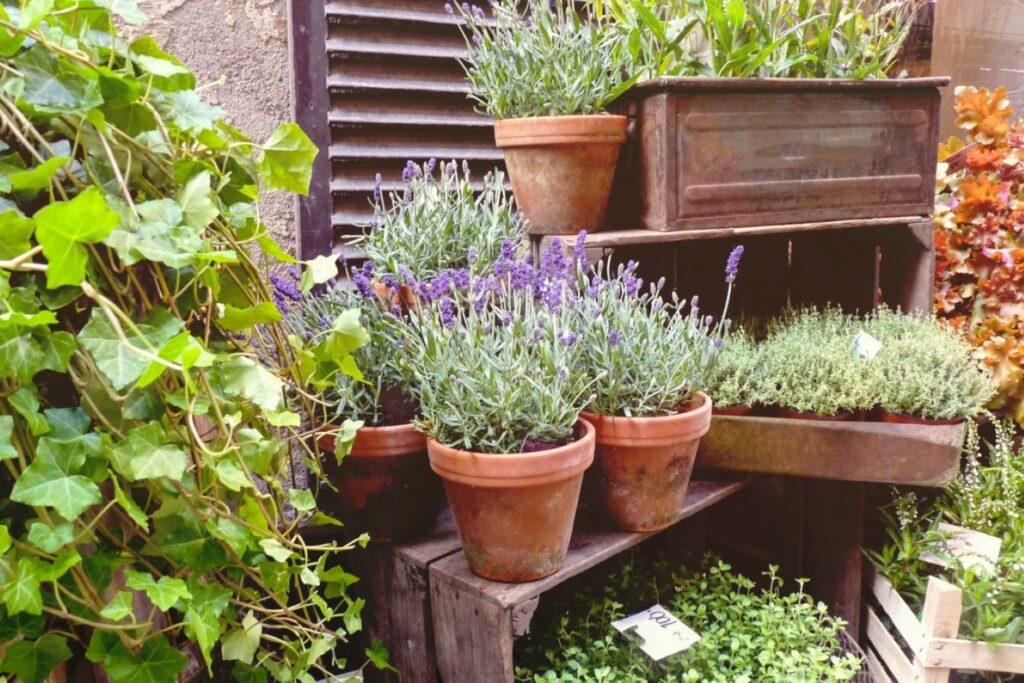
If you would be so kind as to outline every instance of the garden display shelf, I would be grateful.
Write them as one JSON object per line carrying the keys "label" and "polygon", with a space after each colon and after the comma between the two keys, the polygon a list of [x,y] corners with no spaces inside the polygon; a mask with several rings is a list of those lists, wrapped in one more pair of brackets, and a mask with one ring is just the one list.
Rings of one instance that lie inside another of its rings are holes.
{"label": "garden display shelf", "polygon": [[639,223],[647,230],[664,231],[908,215],[930,213],[934,199],[935,152],[939,131],[940,88],[948,84],[949,78],[916,78],[867,80],[827,79],[682,77],[655,79],[633,86],[612,108],[631,119],[629,140],[623,150],[614,191],[616,212],[609,221],[614,225]]}
{"label": "garden display shelf", "polygon": [[[408,544],[372,545],[360,555],[356,569],[371,593],[366,598],[378,607],[366,618],[367,637],[380,640],[388,647],[392,662],[401,673],[366,671],[367,680],[433,683],[438,680],[501,683],[513,681],[512,647],[515,638],[526,633],[542,593],[661,532],[637,533],[612,530],[589,510],[580,509],[566,560],[559,572],[535,582],[513,584],[490,581],[473,574],[461,550],[458,534],[447,511],[442,515],[437,529],[428,538]],[[737,477],[692,479],[685,501],[684,520],[742,490],[745,480]]]}
{"label": "garden display shelf", "polygon": [[737,472],[772,474],[844,481],[882,483],[921,486],[943,486],[951,482],[958,473],[962,446],[966,430],[966,422],[950,425],[898,424],[868,422],[823,421],[764,417],[715,415],[710,429],[700,443],[695,467]]}
{"label": "garden display shelf", "polygon": [[952,673],[961,670],[1024,674],[1024,645],[1004,644],[992,647],[983,642],[965,640],[958,637],[962,607],[962,592],[956,587],[936,577],[930,577],[920,619],[885,578],[869,566],[865,571],[872,602],[865,606],[866,634],[866,654],[874,679],[880,683],[947,683]]}

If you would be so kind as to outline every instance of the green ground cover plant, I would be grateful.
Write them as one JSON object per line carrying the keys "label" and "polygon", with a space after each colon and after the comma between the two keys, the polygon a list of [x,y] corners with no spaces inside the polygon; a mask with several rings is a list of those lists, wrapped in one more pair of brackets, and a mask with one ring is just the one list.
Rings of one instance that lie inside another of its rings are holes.
{"label": "green ground cover plant", "polygon": [[[298,461],[319,472],[320,455],[307,429],[326,413],[314,380],[356,370],[350,353],[369,341],[355,310],[339,313],[315,342],[305,343],[285,330],[266,281],[269,265],[300,265],[301,290],[308,290],[338,272],[330,256],[299,264],[274,242],[255,204],[260,189],[305,192],[316,149],[296,124],[285,124],[259,144],[223,120],[223,111],[202,101],[193,73],[150,38],[124,39],[116,25],[146,20],[133,1],[4,2],[0,11],[0,462],[0,672],[26,683],[40,683],[58,664],[95,665],[115,683],[175,682],[191,657],[220,681],[313,681],[340,667],[334,648],[360,626],[361,603],[346,592],[355,578],[337,566],[338,543],[306,544],[301,526],[339,523],[316,511],[310,491],[291,487]],[[339,442],[351,442],[355,423],[346,423]],[[368,654],[383,665],[385,658],[377,647]]]}

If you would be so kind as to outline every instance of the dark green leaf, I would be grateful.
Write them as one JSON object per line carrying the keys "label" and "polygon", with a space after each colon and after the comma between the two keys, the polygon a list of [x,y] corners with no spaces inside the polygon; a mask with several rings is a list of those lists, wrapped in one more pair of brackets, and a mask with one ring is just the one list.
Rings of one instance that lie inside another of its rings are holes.
{"label": "dark green leaf", "polygon": [[37,225],[36,236],[49,263],[47,271],[47,285],[50,289],[66,285],[78,285],[84,280],[87,254],[83,244],[100,242],[117,226],[121,219],[106,203],[103,192],[94,187],[90,187],[70,201],[50,203],[34,215]]}
{"label": "dark green leaf", "polygon": [[72,655],[64,637],[52,634],[46,634],[34,641],[19,641],[8,646],[0,663],[0,671],[16,675],[22,683],[43,683],[57,665],[70,659]]}

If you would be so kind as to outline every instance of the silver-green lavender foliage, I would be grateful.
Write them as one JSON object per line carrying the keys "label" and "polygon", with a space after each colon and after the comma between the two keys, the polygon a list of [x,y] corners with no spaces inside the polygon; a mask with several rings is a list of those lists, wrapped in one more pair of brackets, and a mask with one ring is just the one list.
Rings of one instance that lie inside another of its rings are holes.
{"label": "silver-green lavender foliage", "polygon": [[774,399],[766,383],[767,373],[765,353],[749,332],[742,328],[734,328],[729,331],[725,343],[707,377],[707,392],[716,407],[724,408],[729,407],[765,405],[770,404]]}
{"label": "silver-green lavender foliage", "polygon": [[884,310],[876,313],[864,322],[863,328],[882,342],[882,348],[870,364],[874,389],[873,402],[888,412],[932,419],[953,419],[978,415],[992,398],[995,388],[991,374],[980,366],[973,354],[974,350],[961,336],[930,317],[902,314]]}
{"label": "silver-green lavender foliage", "polygon": [[313,344],[331,332],[331,322],[346,310],[359,309],[362,325],[369,333],[370,342],[352,353],[363,380],[340,373],[336,374],[332,388],[322,398],[329,403],[334,414],[362,421],[368,426],[380,426],[386,419],[382,398],[389,393],[395,402],[412,395],[412,377],[392,334],[394,327],[393,314],[385,309],[386,303],[374,295],[367,298],[340,281],[329,284],[322,292],[309,293],[300,301],[292,302],[285,313],[285,320],[293,331],[304,340]]}
{"label": "silver-green lavender foliage", "polygon": [[594,397],[586,410],[603,415],[641,417],[673,414],[703,389],[722,342],[725,326],[723,318],[713,320],[700,312],[696,298],[688,305],[673,291],[667,302],[662,299],[663,280],[641,292],[642,281],[633,274],[634,263],[620,267],[613,277],[608,277],[603,263],[592,276],[589,295],[581,299],[577,309],[581,318],[578,327],[586,365],[604,373],[594,386]]}
{"label": "silver-green lavender foliage", "polygon": [[426,280],[445,270],[467,268],[475,275],[489,268],[498,257],[503,241],[521,242],[524,232],[524,222],[516,208],[512,196],[504,190],[504,174],[498,171],[487,173],[478,186],[472,181],[468,164],[463,163],[461,171],[455,161],[437,163],[431,161],[419,166],[410,160],[403,173],[404,189],[400,192],[375,192],[373,223],[364,235],[354,241],[374,265],[377,278],[389,274],[403,281],[411,279]]}
{"label": "silver-green lavender foliage", "polygon": [[528,292],[513,289],[506,282],[486,295],[486,305],[479,305],[480,296],[456,290],[450,296],[413,311],[406,322],[405,355],[415,377],[422,417],[420,429],[439,442],[454,448],[492,454],[520,453],[527,441],[551,444],[571,438],[583,407],[591,400],[593,372],[581,362],[582,352],[570,330],[576,314],[565,305],[551,309]]}
{"label": "silver-green lavender foliage", "polygon": [[497,119],[569,115],[602,114],[608,105],[633,83],[628,75],[630,60],[623,46],[606,26],[581,18],[570,0],[529,0],[525,4],[514,0],[498,0],[492,4],[490,17],[478,8],[465,6],[459,9],[466,21],[467,55],[462,61],[472,90],[470,96],[484,112]]}

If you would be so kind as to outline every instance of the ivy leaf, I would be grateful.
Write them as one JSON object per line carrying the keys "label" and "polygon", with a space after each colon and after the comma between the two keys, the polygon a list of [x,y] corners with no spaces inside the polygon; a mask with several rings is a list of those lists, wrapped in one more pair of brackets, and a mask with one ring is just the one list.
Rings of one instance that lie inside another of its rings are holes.
{"label": "ivy leaf", "polygon": [[27,31],[35,29],[43,18],[53,9],[54,4],[54,0],[27,0],[23,5],[20,18],[18,24],[20,28]]}
{"label": "ivy leaf", "polygon": [[51,428],[52,438],[60,440],[70,440],[86,434],[92,422],[88,414],[81,408],[49,408],[43,412]]}
{"label": "ivy leaf", "polygon": [[246,613],[241,623],[241,628],[234,629],[225,636],[222,642],[222,656],[224,660],[241,662],[250,665],[258,649],[262,633],[262,625],[251,611]]}
{"label": "ivy leaf", "polygon": [[380,670],[398,671],[390,663],[387,649],[380,640],[375,639],[372,643],[370,647],[365,649],[364,652],[368,659]]}
{"label": "ivy leaf", "polygon": [[312,164],[318,153],[318,149],[301,128],[296,123],[285,123],[278,127],[264,145],[257,159],[257,168],[264,185],[269,190],[283,190],[305,195],[308,191],[312,175]]}
{"label": "ivy leaf", "polygon": [[34,220],[21,216],[17,211],[9,210],[0,215],[0,259],[12,259],[30,250],[32,245],[29,240],[35,228]]}
{"label": "ivy leaf", "polygon": [[146,371],[151,361],[139,355],[138,350],[146,350],[154,353],[180,331],[183,322],[161,308],[152,310],[137,327],[140,334],[126,330],[128,345],[122,343],[110,322],[102,311],[94,309],[90,321],[82,329],[78,337],[80,344],[92,354],[97,366],[116,389],[121,390],[132,384]]}
{"label": "ivy leaf", "polygon": [[88,254],[83,244],[100,242],[119,224],[120,220],[117,213],[108,206],[101,191],[95,187],[90,187],[70,201],[53,202],[38,211],[34,217],[37,225],[36,236],[48,261],[47,276],[47,286],[51,289],[66,285],[79,285],[84,278]]}
{"label": "ivy leaf", "polygon": [[61,523],[54,527],[40,521],[33,521],[30,526],[27,537],[30,542],[47,553],[54,554],[63,547],[71,543],[74,538],[74,529],[69,523]]}
{"label": "ivy leaf", "polygon": [[234,356],[221,366],[225,393],[230,396],[242,396],[265,410],[275,411],[279,409],[283,400],[282,394],[284,382],[264,367],[246,356]]}
{"label": "ivy leaf", "polygon": [[306,489],[290,489],[288,492],[290,502],[297,510],[305,512],[315,510],[316,504],[312,492]]}
{"label": "ivy leaf", "polygon": [[125,491],[121,487],[116,476],[111,473],[111,478],[114,488],[115,500],[125,511],[134,522],[144,529],[148,530],[148,519],[145,513]]}
{"label": "ivy leaf", "polygon": [[39,110],[49,113],[72,113],[82,115],[103,103],[96,82],[87,78],[74,69],[70,60],[64,61],[60,60],[53,51],[40,45],[35,45],[10,61],[24,75],[24,91],[22,98],[26,103]]}
{"label": "ivy leaf", "polygon": [[70,157],[53,157],[30,169],[14,173],[8,177],[14,191],[25,193],[29,197],[33,197],[41,191],[49,187],[51,181],[56,173],[70,161]]}
{"label": "ivy leaf", "polygon": [[338,274],[337,259],[332,255],[322,255],[305,262],[306,267],[302,274],[300,285],[302,293],[309,293],[315,285],[325,283],[335,278]]}
{"label": "ivy leaf", "polygon": [[10,548],[12,544],[12,540],[8,528],[4,525],[0,524],[0,555],[6,553]]}
{"label": "ivy leaf", "polygon": [[3,589],[3,599],[7,607],[8,614],[13,615],[23,612],[33,615],[42,615],[42,595],[40,589],[40,584],[43,579],[43,569],[41,563],[35,557],[21,557],[18,561],[15,572],[9,578]]}
{"label": "ivy leaf", "polygon": [[193,606],[188,609],[187,615],[186,630],[191,633],[191,638],[199,645],[208,669],[208,673],[212,674],[212,660],[211,653],[214,646],[219,639],[222,631],[217,614],[210,608]]}
{"label": "ivy leaf", "polygon": [[70,660],[72,655],[64,637],[52,634],[46,634],[34,641],[22,640],[11,644],[7,647],[0,663],[0,671],[18,676],[21,683],[44,683],[58,664]]}
{"label": "ivy leaf", "polygon": [[162,50],[152,37],[146,36],[133,41],[130,46],[130,53],[131,59],[148,72],[147,76],[151,78],[157,86],[165,90],[181,90],[195,88],[195,77],[184,64],[176,57]]}
{"label": "ivy leaf", "polygon": [[162,575],[159,580],[155,580],[151,574],[145,572],[129,571],[126,574],[126,581],[125,586],[130,589],[143,591],[158,608],[166,612],[181,600],[186,602],[191,600],[192,596],[183,580]]}
{"label": "ivy leaf", "polygon": [[16,327],[6,329],[0,329],[0,377],[16,376],[25,383],[31,383],[35,374],[41,370],[46,357],[39,344],[28,331],[24,331]]}
{"label": "ivy leaf", "polygon": [[153,547],[149,552],[157,551],[176,561],[188,566],[197,572],[203,572],[223,564],[227,559],[223,547],[204,530],[193,517],[182,513],[154,519],[155,530],[151,542]]}
{"label": "ivy leaf", "polygon": [[215,466],[215,470],[220,481],[225,487],[232,491],[237,492],[244,488],[248,488],[253,486],[252,481],[237,464],[236,462],[230,459],[225,458],[218,461]]}
{"label": "ivy leaf", "polygon": [[127,265],[132,265],[144,259],[167,264],[173,268],[179,269],[192,264],[196,256],[205,246],[203,240],[195,230],[183,224],[185,217],[181,206],[173,199],[159,199],[136,204],[137,216],[128,210],[127,206],[119,202],[121,223],[103,242],[113,248]]}
{"label": "ivy leaf", "polygon": [[14,421],[12,416],[8,415],[0,415],[0,460],[9,459],[16,459],[19,454],[13,444],[13,431]]}
{"label": "ivy leaf", "polygon": [[38,398],[33,389],[23,387],[12,394],[8,399],[9,404],[25,419],[33,436],[39,436],[50,432],[51,428],[45,417],[39,413],[40,406]]}
{"label": "ivy leaf", "polygon": [[153,98],[154,103],[164,118],[175,125],[179,130],[187,132],[203,130],[212,128],[217,121],[225,116],[225,111],[219,107],[207,104],[202,99],[195,90],[188,89],[176,92],[169,92],[161,96]]}
{"label": "ivy leaf", "polygon": [[207,170],[190,179],[184,186],[178,194],[177,201],[183,211],[184,221],[186,225],[199,231],[203,231],[219,216],[219,211],[211,198],[211,175]]}
{"label": "ivy leaf", "polygon": [[283,317],[277,307],[272,302],[263,302],[248,308],[239,308],[229,305],[223,305],[222,313],[217,321],[220,326],[230,331],[241,331],[249,329],[256,325],[277,323]]}
{"label": "ivy leaf", "polygon": [[150,19],[139,7],[135,0],[94,0],[97,5],[108,9],[127,23],[131,25],[143,25]]}
{"label": "ivy leaf", "polygon": [[87,457],[86,452],[89,447],[83,436],[78,441],[58,441],[46,438],[40,439],[35,459],[17,480],[11,491],[10,499],[27,505],[51,507],[57,510],[66,521],[75,521],[86,508],[101,501],[100,491],[94,483],[84,476],[76,474],[83,466]]}
{"label": "ivy leaf", "polygon": [[130,592],[124,591],[119,591],[109,603],[100,611],[100,615],[105,618],[115,622],[120,621],[132,613],[133,605],[133,596]]}
{"label": "ivy leaf", "polygon": [[[18,52],[25,40],[25,35],[19,31],[13,29],[0,28],[0,56],[4,57],[8,57],[12,56]],[[0,5],[0,18],[13,25],[7,12],[4,6]]]}
{"label": "ivy leaf", "polygon": [[112,460],[119,471],[135,480],[168,478],[180,482],[189,463],[188,456],[180,446],[167,443],[167,437],[160,423],[153,421],[142,427],[134,429],[126,439],[115,446]]}
{"label": "ivy leaf", "polygon": [[263,235],[258,239],[258,243],[262,249],[264,253],[269,255],[283,263],[294,264],[299,262],[298,259],[284,251],[281,247],[273,238],[268,235]]}
{"label": "ivy leaf", "polygon": [[59,331],[41,335],[37,333],[34,338],[42,355],[40,363],[40,369],[47,369],[62,373],[66,372],[71,358],[77,349],[77,343],[74,336],[67,332]]}
{"label": "ivy leaf", "polygon": [[140,655],[135,655],[121,645],[120,649],[114,648],[103,660],[104,670],[114,683],[176,683],[179,672],[184,668],[187,660],[185,656],[169,643],[165,636],[156,636],[148,640],[143,644]]}
{"label": "ivy leaf", "polygon": [[272,558],[278,562],[284,563],[292,556],[292,552],[274,538],[260,540],[260,547]]}

